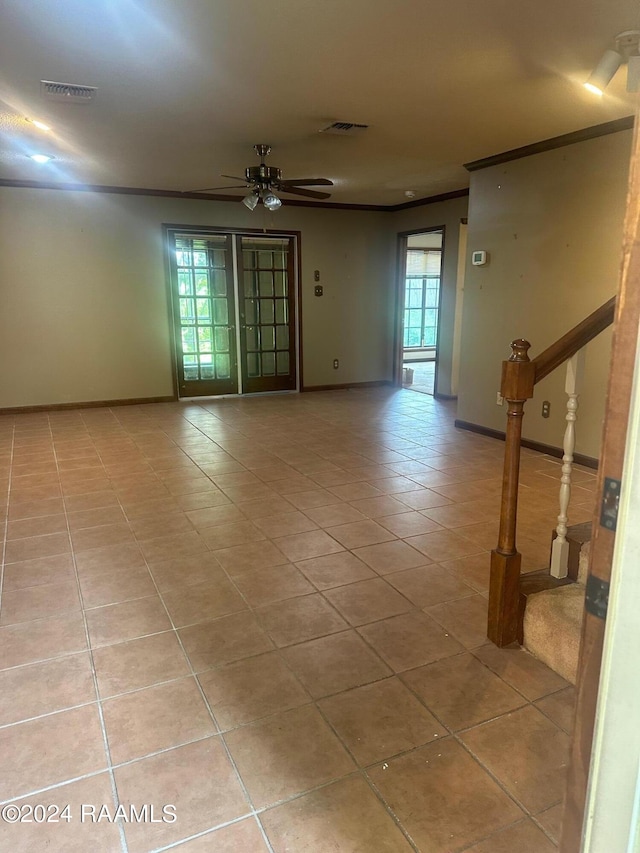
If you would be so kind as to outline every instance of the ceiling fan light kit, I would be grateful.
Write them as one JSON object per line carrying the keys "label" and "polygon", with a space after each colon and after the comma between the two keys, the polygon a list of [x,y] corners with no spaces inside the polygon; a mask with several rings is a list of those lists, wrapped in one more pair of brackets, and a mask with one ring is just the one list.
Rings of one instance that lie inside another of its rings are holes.
{"label": "ceiling fan light kit", "polygon": [[589,91],[599,96],[603,95],[605,90],[623,63],[628,63],[627,86],[627,92],[637,92],[640,84],[638,66],[640,59],[639,51],[640,47],[640,30],[629,30],[618,34],[615,38],[616,49],[607,49],[604,53],[588,79],[583,85]]}
{"label": "ceiling fan light kit", "polygon": [[333,186],[333,182],[326,178],[314,178],[283,180],[281,168],[266,165],[265,160],[272,148],[266,144],[258,144],[253,146],[260,160],[260,164],[256,166],[250,166],[245,169],[245,178],[228,175],[221,176],[240,181],[245,180],[246,183],[232,186],[207,188],[193,191],[201,193],[229,189],[247,188],[251,191],[240,200],[247,208],[253,211],[261,200],[267,210],[274,211],[280,208],[283,202],[276,193],[286,193],[303,196],[315,199],[325,199],[330,197],[329,193],[305,189],[310,186]]}

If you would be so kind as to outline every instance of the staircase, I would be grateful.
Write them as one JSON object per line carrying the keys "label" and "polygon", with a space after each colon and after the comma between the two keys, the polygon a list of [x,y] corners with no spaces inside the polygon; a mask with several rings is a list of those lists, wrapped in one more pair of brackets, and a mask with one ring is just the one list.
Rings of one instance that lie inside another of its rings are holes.
{"label": "staircase", "polygon": [[[528,354],[531,344],[523,339],[513,340],[511,358],[503,363],[501,393],[508,405],[500,523],[497,548],[492,551],[488,619],[488,638],[500,647],[518,642],[570,682],[576,682],[591,537],[591,524],[569,525],[575,431],[585,346],[614,321],[615,296],[531,361]],[[549,571],[521,575],[521,557],[516,545],[521,433],[525,402],[533,397],[535,384],[563,364],[567,365],[565,389],[567,394],[567,410],[558,504],[559,512],[551,549]]]}
{"label": "staircase", "polygon": [[577,672],[581,633],[584,614],[585,587],[588,570],[590,542],[580,543],[577,578],[574,582],[536,592],[527,597],[523,618],[523,636],[524,648],[568,681],[575,684]]}

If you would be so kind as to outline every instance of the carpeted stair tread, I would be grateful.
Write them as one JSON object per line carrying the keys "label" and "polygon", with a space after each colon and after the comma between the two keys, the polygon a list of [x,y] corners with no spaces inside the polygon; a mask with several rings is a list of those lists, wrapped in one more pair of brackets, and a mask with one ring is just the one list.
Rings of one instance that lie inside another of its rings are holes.
{"label": "carpeted stair tread", "polygon": [[583,584],[571,584],[556,589],[543,591],[529,597],[524,616],[524,645],[527,650],[567,680],[575,684],[584,607],[585,588]]}

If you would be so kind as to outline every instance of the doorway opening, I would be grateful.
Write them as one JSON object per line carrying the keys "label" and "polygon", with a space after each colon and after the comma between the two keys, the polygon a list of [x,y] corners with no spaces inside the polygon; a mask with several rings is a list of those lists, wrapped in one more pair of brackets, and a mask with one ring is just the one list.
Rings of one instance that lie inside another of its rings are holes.
{"label": "doorway opening", "polygon": [[442,263],[444,227],[416,233],[401,235],[401,280],[400,285],[401,309],[402,385],[409,389],[432,395],[436,392]]}
{"label": "doorway opening", "polygon": [[293,235],[168,228],[167,235],[172,316],[175,384],[178,398],[292,391],[298,390],[298,345],[297,240]]}

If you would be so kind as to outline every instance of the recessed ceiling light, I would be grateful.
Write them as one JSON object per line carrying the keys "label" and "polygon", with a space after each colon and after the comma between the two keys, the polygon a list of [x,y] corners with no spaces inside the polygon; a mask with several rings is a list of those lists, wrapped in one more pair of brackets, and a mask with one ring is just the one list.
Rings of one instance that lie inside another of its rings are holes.
{"label": "recessed ceiling light", "polygon": [[40,164],[45,164],[56,158],[50,155],[40,154],[32,154],[34,155],[29,155],[31,159]]}
{"label": "recessed ceiling light", "polygon": [[50,126],[38,120],[26,118],[26,122],[27,121],[35,126],[41,130],[47,132],[51,130]]}

